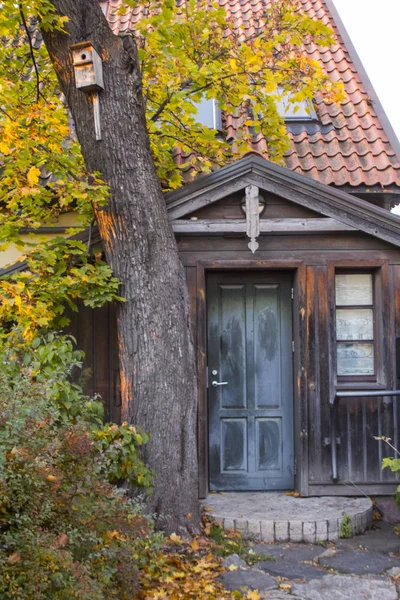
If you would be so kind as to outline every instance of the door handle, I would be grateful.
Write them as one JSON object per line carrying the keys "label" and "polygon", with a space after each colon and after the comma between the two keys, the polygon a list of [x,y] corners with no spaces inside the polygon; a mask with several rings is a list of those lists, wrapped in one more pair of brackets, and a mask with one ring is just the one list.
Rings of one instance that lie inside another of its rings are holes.
{"label": "door handle", "polygon": [[212,380],[212,386],[214,387],[223,386],[228,384],[228,382],[218,382],[214,380],[213,382]]}

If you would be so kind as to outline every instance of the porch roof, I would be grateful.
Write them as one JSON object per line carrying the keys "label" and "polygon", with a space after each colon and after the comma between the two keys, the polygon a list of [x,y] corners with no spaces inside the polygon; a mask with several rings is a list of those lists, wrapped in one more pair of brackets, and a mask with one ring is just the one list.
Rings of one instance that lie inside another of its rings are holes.
{"label": "porch roof", "polygon": [[324,184],[266,160],[256,153],[250,153],[242,159],[209,174],[198,178],[191,183],[165,195],[169,214],[172,221],[186,217],[197,210],[243,189],[249,185],[255,185],[263,190],[277,195],[287,200],[317,212],[326,217],[334,218],[341,223],[400,247],[400,217],[388,211],[336,188]]}

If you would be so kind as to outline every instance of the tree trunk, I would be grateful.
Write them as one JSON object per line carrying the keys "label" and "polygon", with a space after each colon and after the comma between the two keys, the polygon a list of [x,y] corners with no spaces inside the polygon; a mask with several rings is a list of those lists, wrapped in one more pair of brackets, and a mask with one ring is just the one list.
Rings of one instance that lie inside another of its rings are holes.
{"label": "tree trunk", "polygon": [[[89,172],[99,171],[110,187],[111,196],[107,207],[96,209],[96,216],[104,246],[107,261],[122,284],[122,295],[127,299],[118,309],[118,335],[122,397],[122,419],[138,425],[152,437],[144,451],[144,458],[155,473],[154,492],[149,501],[149,509],[158,514],[158,526],[169,532],[197,531],[199,520],[196,427],[197,405],[197,385],[188,296],[184,273],[149,147],[142,97],[141,78],[135,43],[131,37],[121,38],[113,35],[96,0],[52,0],[57,12],[68,17],[67,35],[55,31],[42,33],[74,120],[78,137]],[[91,41],[103,61],[104,91],[100,92],[101,142],[95,139],[92,103],[88,94],[76,89],[70,45],[87,40]]]}

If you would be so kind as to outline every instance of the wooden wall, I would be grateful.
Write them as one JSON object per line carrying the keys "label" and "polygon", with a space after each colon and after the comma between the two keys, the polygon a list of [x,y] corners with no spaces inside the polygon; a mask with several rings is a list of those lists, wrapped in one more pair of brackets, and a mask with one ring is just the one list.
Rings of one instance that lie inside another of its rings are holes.
{"label": "wooden wall", "polygon": [[[322,235],[263,236],[258,239],[260,246],[253,257],[247,247],[248,240],[242,235],[231,236],[183,236],[177,239],[180,254],[186,269],[192,304],[194,331],[199,352],[200,404],[199,435],[200,446],[199,455],[201,476],[200,489],[203,496],[207,491],[207,409],[206,390],[204,386],[206,358],[204,285],[208,269],[246,269],[291,268],[294,280],[301,264],[305,272],[304,298],[298,299],[295,310],[304,312],[304,321],[296,314],[299,329],[296,350],[303,357],[297,361],[298,371],[295,375],[295,388],[299,380],[297,400],[302,406],[297,408],[296,436],[302,435],[295,446],[303,452],[299,469],[298,486],[305,495],[325,495],[329,494],[350,495],[392,493],[395,488],[393,475],[387,470],[381,471],[381,458],[391,453],[383,442],[375,441],[374,436],[384,435],[399,443],[400,400],[392,397],[345,399],[339,401],[337,415],[337,437],[338,483],[332,481],[331,413],[330,401],[336,385],[336,367],[333,358],[334,341],[332,337],[334,316],[334,265],[356,269],[371,268],[379,272],[382,303],[377,305],[382,323],[380,331],[386,390],[397,387],[396,338],[400,338],[400,251],[393,246],[370,236],[357,232]],[[297,294],[304,294],[297,285]]]}
{"label": "wooden wall", "polygon": [[[299,459],[297,485],[304,495],[319,495],[336,494],[349,495],[391,493],[395,489],[392,473],[381,470],[381,461],[389,449],[372,437],[383,435],[390,437],[399,446],[400,399],[382,398],[340,400],[337,419],[337,433],[338,483],[332,483],[332,449],[330,443],[332,415],[329,402],[336,384],[332,356],[332,337],[334,313],[334,291],[332,285],[332,270],[335,264],[378,269],[382,272],[382,304],[380,308],[383,324],[381,330],[387,388],[397,388],[396,340],[400,340],[400,250],[375,238],[357,232],[320,235],[267,235],[259,238],[260,248],[252,256],[247,247],[248,240],[242,235],[210,236],[183,236],[177,239],[181,258],[186,270],[192,313],[194,339],[198,352],[198,380],[200,400],[199,425],[200,492],[203,497],[207,492],[207,395],[205,371],[207,362],[205,281],[209,269],[290,269],[293,274],[295,291],[294,316],[296,351],[295,359],[296,369],[294,385],[297,394],[296,417],[296,446]],[[81,306],[79,312],[72,314],[70,331],[86,354],[84,369],[87,393],[100,393],[104,401],[107,419],[118,421],[120,416],[120,392],[118,368],[115,311],[113,305],[95,310]]]}
{"label": "wooden wall", "polygon": [[117,347],[116,313],[115,306],[110,304],[98,309],[92,309],[80,303],[78,312],[68,312],[71,322],[67,330],[76,339],[78,348],[86,352],[82,371],[76,375],[77,380],[82,384],[87,394],[91,396],[98,393],[103,400],[105,411],[105,420],[119,422],[121,402]]}

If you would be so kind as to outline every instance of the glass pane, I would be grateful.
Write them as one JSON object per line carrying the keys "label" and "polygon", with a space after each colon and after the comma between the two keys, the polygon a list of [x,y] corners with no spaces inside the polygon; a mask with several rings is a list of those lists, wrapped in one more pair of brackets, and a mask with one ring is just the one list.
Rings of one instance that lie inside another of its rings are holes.
{"label": "glass pane", "polygon": [[336,275],[336,286],[336,305],[373,305],[372,280],[372,274],[343,274],[341,275]]}
{"label": "glass pane", "polygon": [[337,375],[374,375],[374,349],[373,344],[337,344]]}
{"label": "glass pane", "polygon": [[336,314],[336,330],[337,340],[372,340],[374,336],[373,333],[373,309],[337,309]]}

